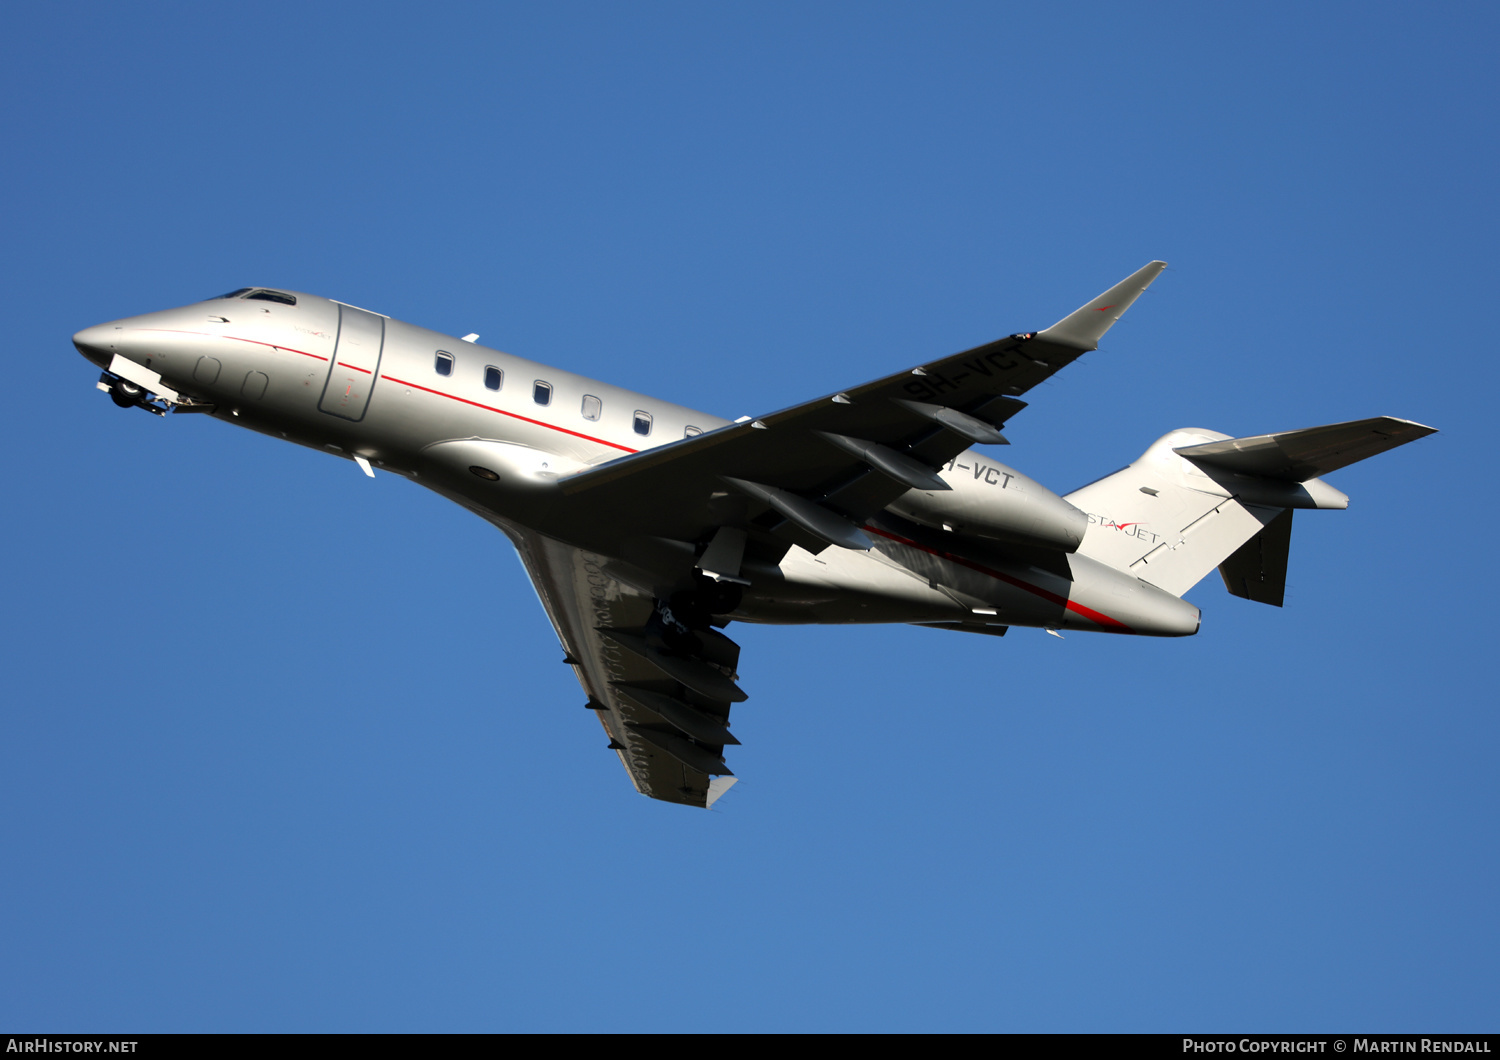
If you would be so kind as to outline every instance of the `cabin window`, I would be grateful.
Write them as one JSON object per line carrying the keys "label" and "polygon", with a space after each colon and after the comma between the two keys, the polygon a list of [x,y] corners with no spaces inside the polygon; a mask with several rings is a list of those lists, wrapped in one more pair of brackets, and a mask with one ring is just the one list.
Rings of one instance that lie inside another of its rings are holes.
{"label": "cabin window", "polygon": [[582,400],[582,415],[584,419],[591,421],[599,420],[602,409],[601,399],[593,395],[585,395]]}
{"label": "cabin window", "polygon": [[501,389],[503,381],[503,374],[502,370],[495,366],[486,366],[484,373],[484,383],[485,387],[496,392]]}
{"label": "cabin window", "polygon": [[442,376],[451,376],[454,364],[454,359],[452,355],[443,351],[437,351],[435,355],[435,369],[436,373]]}
{"label": "cabin window", "polygon": [[552,384],[538,380],[534,382],[533,397],[536,404],[545,406],[550,404],[552,399],[553,389]]}
{"label": "cabin window", "polygon": [[701,434],[702,430],[698,427],[689,425],[684,428],[684,437],[693,437]]}
{"label": "cabin window", "polygon": [[634,432],[640,435],[645,436],[650,434],[652,426],[652,417],[650,413],[638,410],[634,413],[633,424]]}

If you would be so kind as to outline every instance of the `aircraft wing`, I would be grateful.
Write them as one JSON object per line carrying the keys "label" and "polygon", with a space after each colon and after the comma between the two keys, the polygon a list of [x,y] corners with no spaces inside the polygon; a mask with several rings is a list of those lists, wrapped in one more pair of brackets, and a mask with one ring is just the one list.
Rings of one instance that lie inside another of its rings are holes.
{"label": "aircraft wing", "polygon": [[1005,444],[999,428],[1026,405],[1021,396],[1088,351],[1166,266],[1153,261],[1045,331],[1013,335],[856,387],[691,438],[617,459],[559,481],[563,497],[554,511],[569,540],[585,540],[614,556],[627,554],[632,542],[663,538],[703,548],[720,526],[745,532],[744,556],[774,562],[794,543],[816,553],[831,543],[852,548],[870,547],[859,525],[911,489],[947,489],[932,473],[974,444]]}
{"label": "aircraft wing", "polygon": [[[655,798],[706,808],[735,780],[723,760],[731,704],[747,698],[734,682],[740,649],[717,629],[737,598],[733,585],[758,568],[769,575],[794,543],[816,553],[831,544],[861,550],[872,546],[861,525],[910,489],[948,489],[934,472],[974,443],[1004,443],[998,428],[1026,404],[1018,398],[1087,351],[1165,266],[1154,261],[1046,331],[1014,335],[870,383],[675,443],[646,450],[562,479],[537,532],[508,527],[575,671],[615,750],[639,791]],[[725,593],[717,609],[704,598]]]}
{"label": "aircraft wing", "polygon": [[614,577],[609,559],[533,533],[507,528],[557,633],[564,652],[608,738],[607,746],[617,754],[638,791],[656,799],[707,808],[736,781],[723,761],[723,746],[739,742],[727,732],[730,702],[746,698],[732,682],[739,648],[714,629],[700,634],[699,658],[688,658],[662,649],[652,596]]}

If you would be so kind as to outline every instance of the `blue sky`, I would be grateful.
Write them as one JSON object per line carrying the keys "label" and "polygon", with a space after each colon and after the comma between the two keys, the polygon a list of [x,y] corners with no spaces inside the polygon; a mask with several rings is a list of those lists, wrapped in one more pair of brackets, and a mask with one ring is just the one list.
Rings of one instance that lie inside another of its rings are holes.
{"label": "blue sky", "polygon": [[[8,11],[0,74],[6,274],[18,386],[0,426],[11,460],[0,723],[0,1028],[59,1031],[336,1030],[1494,1030],[1500,990],[1494,523],[1488,452],[1494,388],[1496,14],[1490,5],[304,4],[33,5]],[[256,283],[317,292],[730,417],[767,411],[1019,330],[1044,327],[1153,257],[1173,264],[1097,352],[1030,395],[1004,459],[1062,492],[1125,464],[1168,429],[1195,425],[1243,435],[1388,413],[1436,425],[1443,433],[1331,476],[1351,510],[1298,515],[1284,611],[1229,597],[1213,577],[1188,595],[1205,613],[1199,636],[1170,642],[1016,630],[1004,641],[908,628],[730,628],[744,647],[736,788],[709,814],[638,798],[603,740],[508,543],[484,523],[409,484],[200,418],[158,420],[111,406],[67,340],[80,327]]]}

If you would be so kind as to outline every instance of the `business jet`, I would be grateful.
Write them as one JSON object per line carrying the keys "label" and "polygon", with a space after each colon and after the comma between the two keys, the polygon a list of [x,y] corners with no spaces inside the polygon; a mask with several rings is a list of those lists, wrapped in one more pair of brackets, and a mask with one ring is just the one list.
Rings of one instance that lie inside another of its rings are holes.
{"label": "business jet", "polygon": [[723,756],[738,741],[730,732],[730,706],[747,698],[737,683],[739,647],[721,631],[731,623],[901,623],[999,637],[1013,626],[1171,638],[1198,632],[1201,612],[1182,596],[1216,567],[1233,595],[1281,607],[1294,510],[1346,508],[1349,499],[1320,476],[1432,433],[1435,429],[1388,416],[1245,438],[1190,428],[1167,433],[1128,467],[1062,497],[991,455],[1027,393],[1091,349],[1166,266],[1150,263],[1049,328],[1018,334],[775,412],[729,421],[494,350],[331,299],[288,290],[248,286],[200,303],[86,327],[72,341],[103,372],[97,385],[119,406],[159,415],[202,414],[346,459],[372,478],[378,470],[405,477],[463,506],[504,531],[518,551],[585,693],[636,790],[657,800],[708,808],[736,781]]}

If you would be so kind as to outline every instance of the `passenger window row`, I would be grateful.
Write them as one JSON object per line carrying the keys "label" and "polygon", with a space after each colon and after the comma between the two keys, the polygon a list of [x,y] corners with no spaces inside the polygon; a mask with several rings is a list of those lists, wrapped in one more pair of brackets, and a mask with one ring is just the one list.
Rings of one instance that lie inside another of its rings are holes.
{"label": "passenger window row", "polygon": [[[598,421],[602,414],[602,400],[595,395],[583,395],[581,413],[585,420]],[[435,352],[434,371],[440,376],[451,377],[454,371],[455,359],[451,353],[439,350]],[[636,410],[633,417],[632,426],[635,433],[642,436],[650,436],[654,422],[652,414],[642,410]],[[533,384],[533,400],[537,405],[550,406],[553,398],[553,385],[537,379]],[[493,365],[487,365],[484,370],[483,381],[487,389],[498,391],[502,388],[504,376],[503,370]],[[686,426],[683,437],[690,437],[703,433],[696,426]]]}

